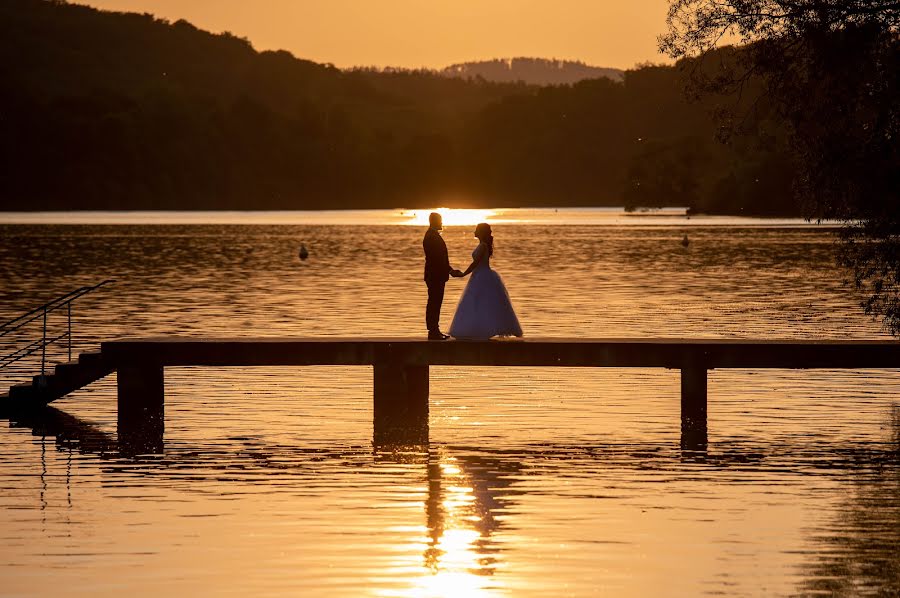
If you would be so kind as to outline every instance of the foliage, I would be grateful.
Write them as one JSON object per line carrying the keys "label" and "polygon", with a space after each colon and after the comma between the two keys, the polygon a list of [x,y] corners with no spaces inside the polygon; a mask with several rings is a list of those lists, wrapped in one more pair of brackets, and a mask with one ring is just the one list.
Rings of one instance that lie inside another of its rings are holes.
{"label": "foliage", "polygon": [[[786,124],[796,168],[794,188],[808,218],[835,218],[845,223],[839,261],[852,271],[856,286],[868,296],[864,303],[866,312],[882,318],[889,331],[900,332],[900,217],[900,1],[883,0],[671,0],[668,18],[669,32],[660,38],[660,47],[675,58],[695,57],[694,86],[700,93],[742,93],[750,81],[763,81],[762,92],[755,95],[776,109],[779,119]],[[736,61],[706,69],[707,57],[723,54],[715,47],[722,39],[738,40],[747,46]]]}
{"label": "foliage", "polygon": [[38,0],[3,0],[0,9],[0,72],[0,209],[288,209],[498,205],[685,206],[703,212],[796,215],[798,208],[783,199],[791,178],[769,164],[784,162],[783,126],[764,111],[747,123],[748,136],[721,146],[716,140],[716,125],[709,115],[718,100],[690,103],[683,97],[681,67],[647,65],[625,73],[622,82],[601,78],[548,87],[445,76],[427,71],[344,70],[295,58],[287,52],[256,52],[248,42],[229,34],[213,35],[182,21],[171,23],[145,15],[103,12],[84,6]]}

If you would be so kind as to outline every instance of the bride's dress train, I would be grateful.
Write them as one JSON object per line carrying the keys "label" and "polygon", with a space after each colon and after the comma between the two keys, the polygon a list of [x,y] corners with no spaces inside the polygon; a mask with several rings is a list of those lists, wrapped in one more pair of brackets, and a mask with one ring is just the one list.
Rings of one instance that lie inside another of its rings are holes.
{"label": "bride's dress train", "polygon": [[499,274],[490,268],[490,253],[487,244],[481,243],[473,253],[473,259],[484,256],[473,271],[460,299],[448,333],[453,337],[460,339],[486,339],[496,336],[512,336],[521,337],[523,333],[506,288]]}

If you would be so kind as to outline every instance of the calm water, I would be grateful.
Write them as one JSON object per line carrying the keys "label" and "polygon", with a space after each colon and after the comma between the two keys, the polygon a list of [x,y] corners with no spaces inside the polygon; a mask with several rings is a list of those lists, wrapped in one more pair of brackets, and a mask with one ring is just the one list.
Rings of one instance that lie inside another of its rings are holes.
{"label": "calm water", "polygon": [[[677,371],[458,368],[432,368],[430,447],[417,453],[372,450],[371,370],[364,368],[168,369],[165,454],[133,459],[117,455],[114,376],[54,404],[58,411],[0,428],[0,572],[4,595],[145,596],[188,594],[203,596],[689,596],[900,595],[900,377],[896,371],[718,371],[710,373],[709,448],[706,454],[681,454]],[[425,291],[421,278],[421,228],[320,218],[317,225],[231,224],[236,218],[214,225],[0,225],[0,321],[73,287],[115,277],[117,284],[75,305],[79,349],[101,338],[138,334],[226,335],[415,336],[423,334]],[[503,274],[527,336],[666,336],[796,338],[881,338],[878,325],[863,315],[832,264],[833,243],[826,230],[735,220],[700,221],[668,216],[600,217],[579,226],[566,221],[514,224],[497,217],[495,268]],[[462,267],[473,246],[469,226],[445,230],[453,264]],[[450,281],[444,311],[447,326],[462,284]],[[1,371],[4,384],[25,374],[21,369]],[[296,258],[300,242],[311,250],[309,261]],[[686,231],[692,241],[686,250],[679,242]]]}

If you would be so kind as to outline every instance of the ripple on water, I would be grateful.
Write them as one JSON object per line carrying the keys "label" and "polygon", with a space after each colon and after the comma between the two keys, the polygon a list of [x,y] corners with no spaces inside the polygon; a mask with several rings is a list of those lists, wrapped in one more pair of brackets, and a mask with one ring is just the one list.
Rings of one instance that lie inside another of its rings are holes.
{"label": "ripple on water", "polygon": [[[173,368],[167,371],[165,452],[129,459],[117,452],[114,376],[76,393],[42,415],[14,423],[0,435],[0,549],[6,591],[16,595],[48,594],[46,575],[72,595],[118,595],[126,583],[135,594],[389,596],[617,595],[844,595],[900,593],[898,378],[895,371],[714,371],[709,378],[709,449],[701,453],[680,450],[678,375],[672,371],[459,368],[432,368],[429,446],[377,451],[372,446],[371,371],[365,368]],[[100,339],[122,334],[283,335],[419,335],[421,325],[420,230],[400,227],[283,226],[37,227],[0,227],[0,320],[51,294],[110,276],[121,282],[76,308],[77,327]],[[690,249],[680,248],[681,228],[558,227],[551,240],[543,227],[497,225],[497,261],[528,336],[642,336],[880,338],[878,326],[861,315],[831,264],[833,243],[821,230],[692,229]],[[470,250],[470,230],[450,227],[445,233],[456,266]],[[462,287],[451,280],[444,311],[447,319]],[[294,256],[300,240],[314,251],[302,264]],[[32,361],[3,379],[4,384],[35,367]]]}

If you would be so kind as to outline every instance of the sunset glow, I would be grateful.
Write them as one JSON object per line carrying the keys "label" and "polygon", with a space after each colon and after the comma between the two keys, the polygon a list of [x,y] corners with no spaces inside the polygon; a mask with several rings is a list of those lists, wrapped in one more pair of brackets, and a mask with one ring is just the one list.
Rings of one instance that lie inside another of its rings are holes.
{"label": "sunset glow", "polygon": [[495,210],[485,209],[463,209],[435,208],[437,209],[415,210],[405,213],[409,218],[407,224],[417,226],[428,226],[429,222],[429,217],[432,212],[436,212],[442,215],[444,226],[473,226],[481,222],[489,222],[492,216],[496,214]]}
{"label": "sunset glow", "polygon": [[0,55],[4,55],[0,155],[0,495],[2,596],[54,598],[60,588],[75,596],[455,598],[858,595],[900,596],[900,251],[900,68],[900,0],[821,1],[723,0],[262,0],[0,0]]}
{"label": "sunset glow", "polygon": [[216,32],[228,31],[251,40],[258,49],[287,50],[299,57],[344,67],[373,65],[441,68],[461,61],[520,56],[541,56],[582,60],[595,65],[626,68],[643,61],[662,61],[656,45],[656,37],[665,25],[666,0],[631,0],[627,2],[598,2],[590,0],[570,0],[562,5],[549,2],[510,0],[458,0],[454,2],[424,2],[413,0],[371,3],[360,0],[333,0],[329,2],[303,2],[295,0],[269,0],[262,4],[238,0],[78,0],[84,4],[110,10],[149,13],[174,21],[185,18],[196,26]]}

